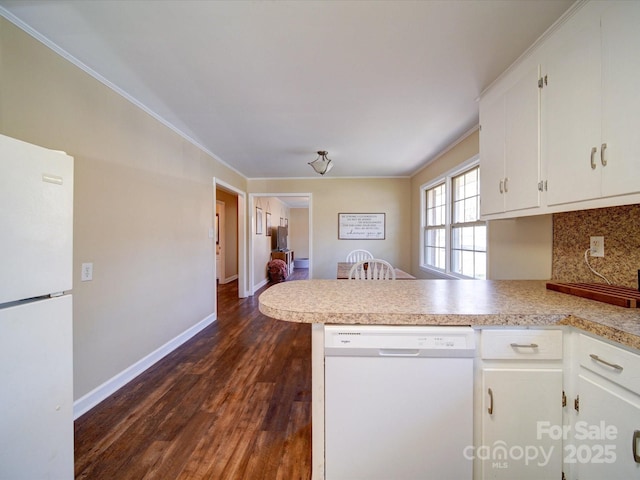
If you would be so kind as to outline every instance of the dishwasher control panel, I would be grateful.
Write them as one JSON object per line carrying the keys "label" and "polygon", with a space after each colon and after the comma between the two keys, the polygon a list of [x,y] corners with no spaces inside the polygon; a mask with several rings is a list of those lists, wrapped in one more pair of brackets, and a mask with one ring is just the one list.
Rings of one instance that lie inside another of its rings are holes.
{"label": "dishwasher control panel", "polygon": [[327,325],[325,329],[325,355],[354,355],[361,356],[366,355],[389,356],[473,356],[475,349],[475,331],[470,327],[400,326],[369,326]]}

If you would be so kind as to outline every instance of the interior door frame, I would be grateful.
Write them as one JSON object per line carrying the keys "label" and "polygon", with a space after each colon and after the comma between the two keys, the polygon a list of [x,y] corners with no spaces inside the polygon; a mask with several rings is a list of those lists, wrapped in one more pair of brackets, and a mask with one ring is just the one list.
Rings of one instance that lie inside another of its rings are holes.
{"label": "interior door frame", "polygon": [[239,189],[213,176],[213,205],[217,205],[216,191],[217,187],[236,195],[238,200],[237,212],[238,240],[238,298],[245,298],[249,296],[251,291],[247,282],[250,278],[247,274],[247,241],[246,218],[246,193]]}
{"label": "interior door frame", "polygon": [[217,224],[217,230],[215,233],[217,242],[216,243],[216,272],[218,272],[218,262],[220,269],[220,276],[218,279],[219,283],[226,283],[225,262],[226,249],[225,244],[225,226],[226,206],[225,202],[216,199],[216,216],[218,217]]}

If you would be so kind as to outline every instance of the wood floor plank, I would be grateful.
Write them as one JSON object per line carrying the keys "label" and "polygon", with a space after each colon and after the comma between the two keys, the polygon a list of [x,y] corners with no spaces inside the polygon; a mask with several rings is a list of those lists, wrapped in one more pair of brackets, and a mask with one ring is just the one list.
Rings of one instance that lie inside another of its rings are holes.
{"label": "wood floor plank", "polygon": [[[244,299],[237,299],[237,282],[218,286],[218,320],[75,422],[76,479],[161,480],[192,480],[215,479],[234,480],[311,479],[311,326],[276,321],[262,315],[258,309],[258,295]],[[306,278],[306,269],[289,278]]]}

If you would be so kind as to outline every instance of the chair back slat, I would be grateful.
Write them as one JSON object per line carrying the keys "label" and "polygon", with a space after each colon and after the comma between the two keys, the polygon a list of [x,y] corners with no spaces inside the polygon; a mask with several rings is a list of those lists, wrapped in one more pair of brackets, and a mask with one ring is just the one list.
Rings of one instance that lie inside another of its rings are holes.
{"label": "chair back slat", "polygon": [[380,259],[366,259],[358,262],[353,265],[349,274],[349,279],[362,280],[396,280],[396,275],[394,267],[387,261]]}
{"label": "chair back slat", "polygon": [[352,263],[358,262],[362,260],[373,259],[374,257],[372,253],[366,250],[362,249],[357,249],[352,251],[347,255],[346,260],[347,262]]}

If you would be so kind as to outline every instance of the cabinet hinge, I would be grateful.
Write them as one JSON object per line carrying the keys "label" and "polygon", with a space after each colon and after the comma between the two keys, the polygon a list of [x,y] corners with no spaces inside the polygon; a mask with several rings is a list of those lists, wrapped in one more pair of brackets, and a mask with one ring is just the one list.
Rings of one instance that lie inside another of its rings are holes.
{"label": "cabinet hinge", "polygon": [[574,409],[579,413],[580,405],[579,395],[575,398],[574,403]]}
{"label": "cabinet hinge", "polygon": [[548,85],[548,82],[547,75],[546,75],[543,77],[539,78],[538,82],[538,86],[541,90],[544,86]]}
{"label": "cabinet hinge", "polygon": [[567,399],[565,391],[563,389],[562,394],[562,407],[565,407],[567,404]]}

